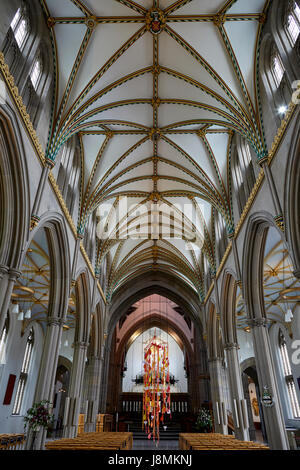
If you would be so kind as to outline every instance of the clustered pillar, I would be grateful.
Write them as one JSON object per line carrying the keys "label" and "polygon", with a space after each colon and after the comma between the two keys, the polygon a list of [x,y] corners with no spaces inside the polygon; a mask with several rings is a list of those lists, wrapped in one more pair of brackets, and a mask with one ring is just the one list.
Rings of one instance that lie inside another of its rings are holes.
{"label": "clustered pillar", "polygon": [[208,360],[210,376],[211,392],[212,402],[213,406],[214,420],[215,433],[228,434],[227,417],[226,405],[225,398],[224,387],[224,383],[221,379],[224,375],[224,369],[222,359],[216,357]]}
{"label": "clustered pillar", "polygon": [[238,354],[238,344],[234,343],[226,343],[225,347],[228,369],[229,383],[230,387],[231,403],[234,421],[236,437],[241,440],[249,440],[249,424],[247,406],[246,399],[245,401],[244,396]]}
{"label": "clustered pillar", "polygon": [[82,388],[87,348],[88,344],[85,342],[78,341],[74,343],[74,350],[73,365],[70,380],[69,394],[66,399],[64,419],[63,422],[64,427],[63,436],[69,438],[76,437],[81,404]]}
{"label": "clustered pillar", "polygon": [[258,377],[261,393],[262,395],[264,390],[266,390],[271,394],[273,403],[272,406],[268,407],[264,406],[263,409],[265,423],[268,440],[271,449],[278,450],[285,450],[289,449],[287,434],[285,428],[285,424],[281,406],[275,371],[273,361],[272,354],[267,326],[267,322],[265,318],[258,318],[248,321],[253,333],[253,338]]}

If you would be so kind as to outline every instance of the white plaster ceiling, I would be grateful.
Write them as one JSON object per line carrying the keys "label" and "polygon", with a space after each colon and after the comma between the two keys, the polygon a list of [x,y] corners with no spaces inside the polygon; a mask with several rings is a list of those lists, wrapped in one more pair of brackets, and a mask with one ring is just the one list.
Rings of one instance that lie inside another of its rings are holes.
{"label": "white plaster ceiling", "polygon": [[[211,206],[221,213],[229,231],[234,229],[231,188],[228,177],[232,131],[240,133],[254,146],[257,153],[265,151],[265,146],[259,112],[256,77],[257,40],[268,3],[263,0],[177,0],[42,0],[51,33],[57,68],[56,99],[47,151],[49,158],[55,159],[56,152],[72,134],[77,133],[81,142],[83,169],[81,207],[77,228],[82,231],[91,212],[98,209],[101,214],[101,205],[111,203],[118,207],[120,197],[128,197],[129,204],[146,202],[150,209],[154,202],[172,204],[178,202],[190,225],[194,223],[198,241],[188,247],[185,241],[166,239],[167,243],[145,240],[141,248],[137,248],[141,240],[99,240],[98,268],[109,253],[111,257],[111,270],[107,283],[107,298],[130,275],[134,276],[146,269],[168,269],[188,282],[199,294],[203,296],[203,277],[199,239],[203,239],[205,255],[214,260],[214,245],[212,233]],[[151,9],[161,15],[160,32],[155,35],[147,25]],[[199,217],[187,216],[184,208],[188,204],[196,208]],[[111,220],[107,220],[110,229],[115,234],[115,228]],[[175,228],[180,226],[175,217]],[[153,131],[157,136],[157,140],[153,140]]]}

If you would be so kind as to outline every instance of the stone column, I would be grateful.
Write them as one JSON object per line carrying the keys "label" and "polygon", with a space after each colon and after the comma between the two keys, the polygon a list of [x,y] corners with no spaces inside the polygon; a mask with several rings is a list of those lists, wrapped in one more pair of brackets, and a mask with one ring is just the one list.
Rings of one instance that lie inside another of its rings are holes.
{"label": "stone column", "polygon": [[40,219],[39,214],[39,210],[45,187],[45,186],[49,172],[54,166],[55,162],[48,158],[47,158],[45,162],[45,166],[43,167],[42,172],[37,190],[33,206],[31,217],[31,230],[36,226],[38,225]]}
{"label": "stone column", "polygon": [[92,356],[89,358],[89,362],[86,373],[87,386],[86,397],[88,404],[86,422],[86,432],[94,432],[96,429],[96,420],[98,412],[100,393],[101,374],[102,362],[99,356]]}
{"label": "stone column", "polygon": [[76,274],[77,265],[80,248],[80,244],[82,239],[82,236],[81,235],[77,235],[76,243],[75,244],[74,255],[72,264],[71,283],[71,287],[75,286],[76,280],[75,278]]}
{"label": "stone column", "polygon": [[11,300],[11,296],[16,280],[20,277],[21,273],[20,271],[2,266],[0,269],[0,335],[4,326],[6,316],[9,306]]}
{"label": "stone column", "polygon": [[63,433],[63,437],[71,438],[76,437],[81,404],[82,388],[84,373],[86,354],[88,344],[85,342],[74,342],[74,350],[73,363],[70,380],[69,393],[66,399],[64,418],[63,422],[64,428]]}
{"label": "stone column", "polygon": [[[36,388],[34,402],[38,402],[42,400],[47,400],[52,402],[58,358],[62,329],[63,319],[58,317],[49,317],[47,321],[47,327],[44,344],[41,361],[39,375]],[[47,432],[45,431],[41,432],[36,439],[35,445],[36,449],[43,449]],[[26,448],[30,448],[30,436],[26,443]]]}
{"label": "stone column", "polygon": [[111,349],[108,345],[106,340],[106,343],[104,347],[104,357],[102,371],[102,378],[100,396],[99,408],[101,413],[106,413],[107,393],[108,385],[109,371],[110,353]]}
{"label": "stone column", "polygon": [[227,343],[225,346],[228,367],[229,383],[230,387],[231,403],[235,428],[235,436],[240,440],[249,441],[249,423],[246,400],[244,398],[242,381],[238,355],[238,344],[234,343]]}
{"label": "stone column", "polygon": [[242,279],[241,274],[241,272],[239,258],[236,242],[236,240],[234,236],[234,234],[233,234],[229,236],[229,238],[232,244],[232,250],[233,252],[235,265],[237,277],[237,283],[240,285]]}
{"label": "stone column", "polygon": [[248,377],[245,372],[242,375],[242,379],[244,394],[247,404],[248,415],[249,421],[249,434],[251,442],[256,440],[256,431],[253,419],[252,412],[251,402],[250,398],[249,387]]}
{"label": "stone column", "polygon": [[273,360],[266,319],[262,318],[248,320],[253,335],[253,339],[257,371],[260,391],[260,396],[263,397],[264,387],[266,387],[271,392],[273,400],[273,406],[269,407],[263,406],[263,411],[266,430],[269,445],[272,450],[288,450],[289,446],[288,441],[283,414],[281,406],[276,375]]}
{"label": "stone column", "polygon": [[209,370],[210,374],[211,394],[212,403],[213,407],[214,419],[214,423],[215,433],[228,434],[227,417],[226,407],[224,393],[224,389],[225,385],[222,380],[224,376],[222,369],[223,369],[222,360],[216,357],[208,360]]}
{"label": "stone column", "polygon": [[259,163],[263,169],[268,184],[272,199],[274,207],[275,213],[274,219],[277,226],[283,231],[284,231],[284,223],[281,206],[276,186],[274,182],[274,181],[271,169],[269,166],[267,158],[266,158],[259,162]]}

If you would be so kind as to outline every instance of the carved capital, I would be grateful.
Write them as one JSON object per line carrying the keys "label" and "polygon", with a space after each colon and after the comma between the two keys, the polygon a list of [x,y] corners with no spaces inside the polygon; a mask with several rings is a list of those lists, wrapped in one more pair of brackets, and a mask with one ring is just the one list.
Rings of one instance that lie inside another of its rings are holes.
{"label": "carved capital", "polygon": [[63,323],[63,319],[59,317],[48,317],[47,320],[47,325],[50,326],[54,325],[59,326],[61,326]]}
{"label": "carved capital", "polygon": [[228,350],[239,349],[239,345],[236,343],[225,343],[224,348],[226,350]]}
{"label": "carved capital", "polygon": [[87,348],[89,344],[88,342],[80,341],[76,341],[78,342],[74,342],[74,348],[84,349],[88,349]]}
{"label": "carved capital", "polygon": [[300,278],[300,269],[298,270],[293,271],[293,275],[297,278]]}
{"label": "carved capital", "polygon": [[266,165],[268,165],[269,159],[269,155],[264,155],[264,156],[259,159],[258,158],[258,163],[262,168]]}
{"label": "carved capital", "polygon": [[221,359],[219,357],[215,356],[215,357],[208,358],[208,363],[214,363],[221,362]]}
{"label": "carved capital", "polygon": [[6,266],[2,265],[0,265],[0,279],[3,278],[4,275],[8,274],[9,270],[10,269]]}
{"label": "carved capital", "polygon": [[55,161],[49,158],[46,158],[45,161],[46,168],[47,167],[50,169],[48,170],[52,170],[55,165]]}
{"label": "carved capital", "polygon": [[254,327],[266,327],[268,322],[266,318],[250,318],[252,319],[247,319],[247,321],[246,321],[249,326],[253,328]]}
{"label": "carved capital", "polygon": [[23,274],[20,271],[12,268],[10,268],[8,274],[9,272],[9,280],[11,281],[15,281]]}
{"label": "carved capital", "polygon": [[275,215],[274,220],[279,229],[283,232],[284,232],[285,228],[284,220],[282,215],[280,214],[276,216]]}
{"label": "carved capital", "polygon": [[31,231],[36,227],[38,226],[40,219],[40,217],[36,215],[33,214],[31,217],[30,224],[30,231]]}

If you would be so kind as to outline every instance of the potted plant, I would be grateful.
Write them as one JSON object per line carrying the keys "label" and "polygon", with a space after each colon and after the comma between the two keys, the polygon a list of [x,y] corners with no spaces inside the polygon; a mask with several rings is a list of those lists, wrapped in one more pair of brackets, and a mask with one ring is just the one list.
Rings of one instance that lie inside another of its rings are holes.
{"label": "potted plant", "polygon": [[212,428],[212,419],[210,413],[207,409],[203,408],[201,408],[198,413],[197,419],[196,422],[196,428],[198,432],[202,433],[206,433],[211,432]]}
{"label": "potted plant", "polygon": [[42,400],[42,401],[34,404],[31,408],[27,410],[27,414],[24,418],[24,432],[28,426],[28,436],[30,431],[32,431],[32,439],[30,449],[34,449],[34,443],[38,432],[42,428],[49,430],[53,424],[54,416],[50,412],[49,407],[50,409],[50,402],[46,400]]}

